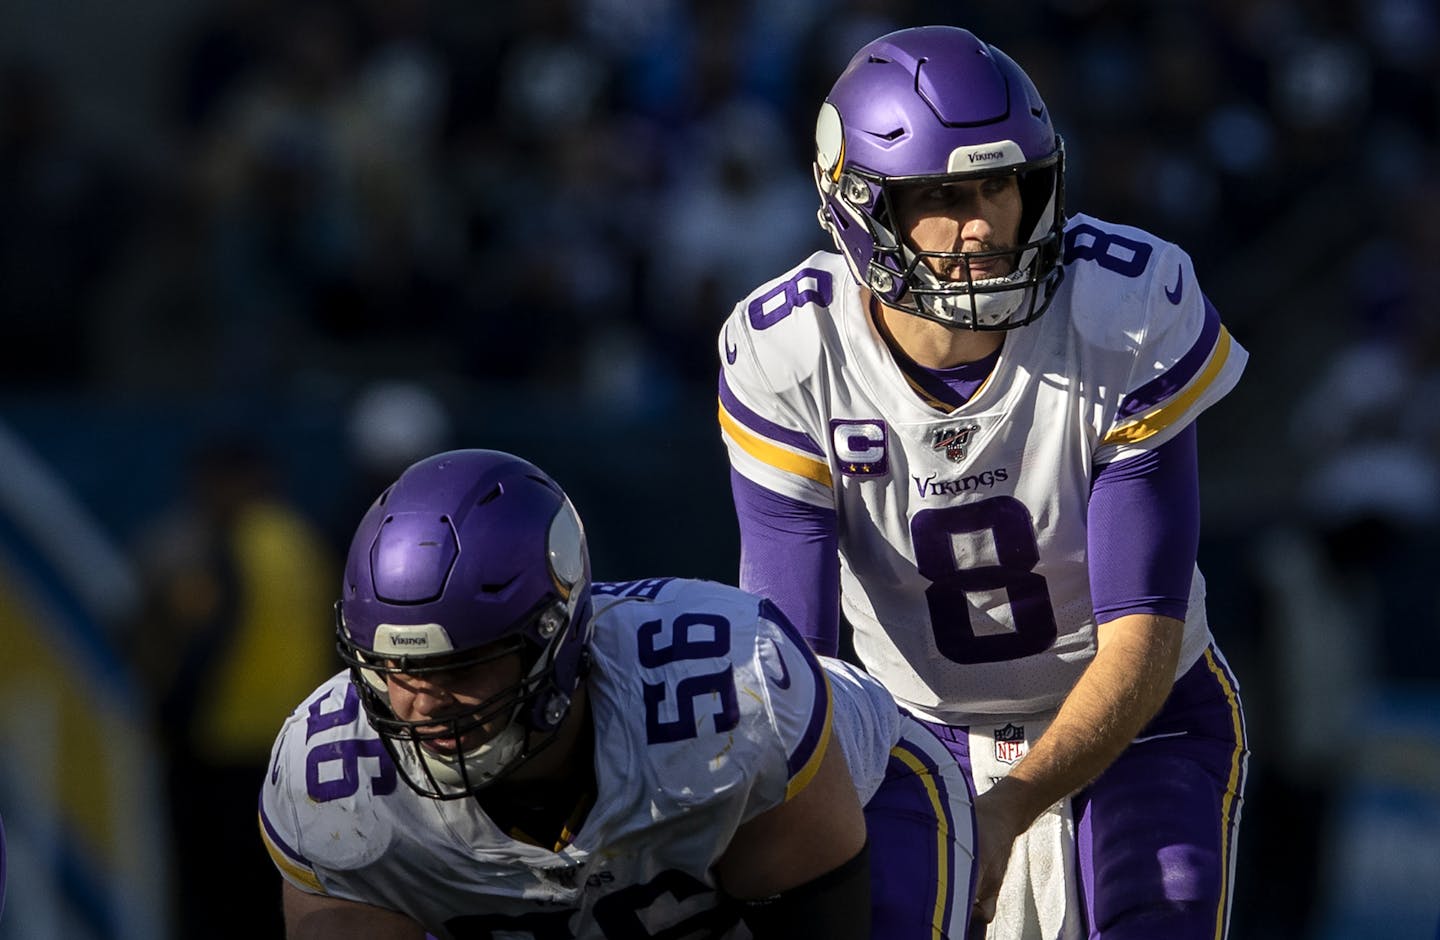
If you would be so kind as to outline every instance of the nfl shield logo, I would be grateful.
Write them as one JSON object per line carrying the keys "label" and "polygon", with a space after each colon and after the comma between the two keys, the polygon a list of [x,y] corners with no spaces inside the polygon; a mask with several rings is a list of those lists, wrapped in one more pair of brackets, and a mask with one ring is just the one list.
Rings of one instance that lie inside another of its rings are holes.
{"label": "nfl shield logo", "polygon": [[1023,726],[1016,726],[1008,722],[1003,728],[995,729],[994,734],[996,759],[1006,764],[1013,764],[1017,761],[1026,753],[1028,749]]}

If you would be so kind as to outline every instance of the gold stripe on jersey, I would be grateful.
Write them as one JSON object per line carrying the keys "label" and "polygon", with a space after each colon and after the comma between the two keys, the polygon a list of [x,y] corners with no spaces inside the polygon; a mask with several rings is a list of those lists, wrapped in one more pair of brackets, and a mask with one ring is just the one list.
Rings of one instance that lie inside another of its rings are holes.
{"label": "gold stripe on jersey", "polygon": [[272,842],[263,822],[257,815],[261,836],[267,850],[276,866],[293,881],[315,893],[322,894],[327,893],[313,871],[294,862]]}
{"label": "gold stripe on jersey", "polygon": [[1221,833],[1221,852],[1222,875],[1215,933],[1216,940],[1224,940],[1228,916],[1230,880],[1233,869],[1231,835],[1235,822],[1233,805],[1242,784],[1241,778],[1246,742],[1241,708],[1236,691],[1228,676],[1216,658],[1213,649],[1207,648],[1204,653],[1206,664],[1221,686],[1230,709],[1235,736],[1235,744],[1231,761],[1231,768],[1222,804]]}
{"label": "gold stripe on jersey", "polygon": [[791,779],[786,787],[785,802],[789,801],[805,788],[817,773],[831,742],[832,732],[833,698],[828,675],[823,675],[824,682],[825,702],[825,717],[817,745],[807,761]]}
{"label": "gold stripe on jersey", "polygon": [[808,457],[783,449],[751,431],[729,414],[721,403],[718,413],[719,422],[724,432],[743,450],[756,459],[779,470],[807,478],[828,487],[833,486],[829,465],[815,458]]}
{"label": "gold stripe on jersey", "polygon": [[944,924],[944,913],[947,900],[945,888],[950,882],[948,841],[950,834],[947,822],[948,816],[936,783],[930,768],[905,746],[903,741],[891,749],[891,754],[911,769],[922,783],[929,799],[938,824],[936,832],[935,857],[936,871],[935,882],[937,886],[935,904],[932,915],[932,925],[939,930]]}
{"label": "gold stripe on jersey", "polygon": [[1121,444],[1132,444],[1146,439],[1167,427],[1182,413],[1189,408],[1210,385],[1221,372],[1230,354],[1232,342],[1230,334],[1222,325],[1217,339],[1216,346],[1206,367],[1185,391],[1166,404],[1136,418],[1116,426],[1102,440],[1102,445]]}

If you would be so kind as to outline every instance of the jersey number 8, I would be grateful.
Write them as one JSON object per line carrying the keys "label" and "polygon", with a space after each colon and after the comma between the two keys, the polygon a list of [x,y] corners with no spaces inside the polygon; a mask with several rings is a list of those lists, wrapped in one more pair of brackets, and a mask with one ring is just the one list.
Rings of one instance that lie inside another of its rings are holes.
{"label": "jersey number 8", "polygon": [[[925,592],[937,650],[948,659],[963,664],[1002,662],[1037,654],[1052,646],[1058,634],[1045,578],[1034,571],[1040,557],[1033,524],[1025,505],[1011,496],[995,496],[978,502],[917,512],[910,522],[918,572],[932,582]],[[1014,631],[984,635],[975,633],[970,614],[970,594],[1003,590],[1007,594]],[[994,564],[976,564],[957,550],[957,537],[974,536],[966,542],[979,545],[986,534],[993,547]]]}

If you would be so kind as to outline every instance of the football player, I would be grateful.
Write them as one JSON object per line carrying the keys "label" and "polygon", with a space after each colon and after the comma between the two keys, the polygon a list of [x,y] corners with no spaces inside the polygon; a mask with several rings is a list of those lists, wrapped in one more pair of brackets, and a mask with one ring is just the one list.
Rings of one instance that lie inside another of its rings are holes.
{"label": "football player", "polygon": [[317,689],[281,728],[260,802],[261,834],[281,874],[289,938],[578,938],[701,937],[964,938],[970,906],[974,830],[969,782],[933,732],[902,713],[880,684],[838,661],[818,659],[773,605],[730,586],[669,578],[593,585],[582,523],[559,485],[529,462],[496,451],[468,450],[440,454],[410,466],[364,515],[350,548],[338,610],[338,646],[348,667]]}
{"label": "football player", "polygon": [[[976,770],[978,854],[977,918],[1017,934],[1030,926],[1049,936],[1214,938],[1227,932],[1235,838],[1248,753],[1237,686],[1209,631],[1196,555],[1199,523],[1196,417],[1235,386],[1247,358],[1201,290],[1187,253],[1146,231],[1064,211],[1064,148],[1036,86],[1013,60],[960,27],[926,27],[897,30],[862,47],[841,74],[818,112],[813,173],[835,252],[818,252],[743,298],[720,330],[719,414],[741,533],[740,586],[772,599],[821,654],[836,655],[844,620],[859,661],[908,708],[941,727],[958,759]],[[1069,866],[1063,893],[1042,873]]]}

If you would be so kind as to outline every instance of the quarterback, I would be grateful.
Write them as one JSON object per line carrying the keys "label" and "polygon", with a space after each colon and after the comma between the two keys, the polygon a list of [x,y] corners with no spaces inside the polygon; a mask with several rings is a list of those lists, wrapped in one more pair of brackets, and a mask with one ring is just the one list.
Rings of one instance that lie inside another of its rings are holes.
{"label": "quarterback", "polygon": [[408,468],[366,513],[351,543],[338,610],[338,645],[347,666],[300,705],[279,733],[260,803],[261,834],[281,876],[289,938],[628,938],[964,938],[971,906],[974,824],[969,782],[937,736],[903,712],[879,683],[841,662],[818,658],[773,605],[731,586],[669,578],[592,584],[583,527],[568,498],[551,478],[527,461],[496,451],[466,450],[435,455]]}
{"label": "quarterback", "polygon": [[736,306],[720,331],[719,415],[741,534],[740,586],[770,598],[821,654],[836,655],[845,623],[858,661],[909,709],[930,721],[975,778],[978,837],[976,916],[996,936],[1217,938],[1227,933],[1234,848],[1248,752],[1237,686],[1209,631],[1197,554],[1199,518],[1196,418],[1235,386],[1247,358],[1201,290],[1187,254],[1148,232],[1064,211],[1064,147],[1039,92],[1016,62],[962,28],[925,26],[888,34],[859,49],[819,108],[813,170],[823,225],[836,243],[754,290]]}

